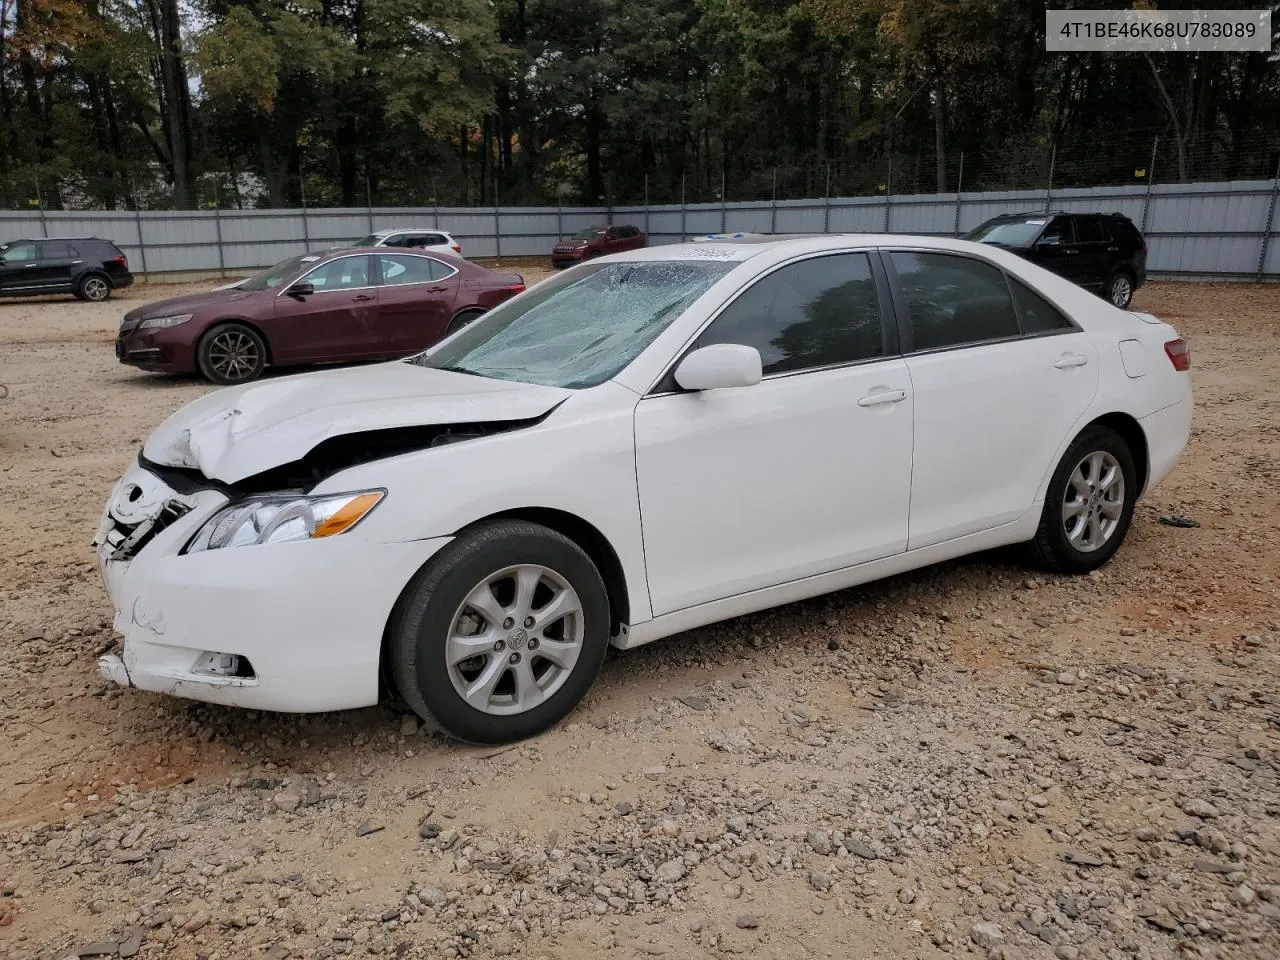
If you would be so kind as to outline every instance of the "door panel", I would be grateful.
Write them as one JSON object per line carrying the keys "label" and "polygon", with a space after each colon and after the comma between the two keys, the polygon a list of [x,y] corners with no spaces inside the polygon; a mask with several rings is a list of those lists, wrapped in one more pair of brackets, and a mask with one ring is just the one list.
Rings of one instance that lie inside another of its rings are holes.
{"label": "door panel", "polygon": [[0,290],[16,292],[40,286],[37,276],[38,264],[35,244],[31,243],[14,244],[0,254]]}
{"label": "door panel", "polygon": [[906,547],[911,463],[912,399],[862,406],[857,401],[908,386],[904,361],[889,361],[772,378],[751,387],[647,397],[638,404],[635,419],[637,469],[650,593],[655,615],[901,553]]}
{"label": "door panel", "polygon": [[372,284],[370,276],[371,258],[366,255],[340,258],[326,262],[296,282],[311,282],[316,288],[316,293],[300,298],[282,292],[274,300],[274,315],[269,333],[274,360],[278,363],[327,360],[362,359],[380,355],[381,348],[377,328],[378,291]]}
{"label": "door panel", "polygon": [[1078,282],[1082,285],[1096,289],[1101,287],[1111,274],[1110,263],[1118,249],[1112,239],[1102,218],[1097,216],[1082,216],[1076,218],[1078,254]]}
{"label": "door panel", "polygon": [[28,270],[28,274],[34,274],[37,282],[50,289],[70,289],[73,269],[82,262],[77,251],[70,244],[57,242],[46,242],[39,245],[37,266],[35,270]]}
{"label": "door panel", "polygon": [[377,257],[380,272],[378,329],[382,352],[389,356],[406,356],[427,348],[444,336],[453,313],[461,285],[460,274],[442,262],[430,257],[387,254]]}
{"label": "door panel", "polygon": [[[1053,272],[1078,284],[1082,278],[1079,246],[1076,240],[1071,218],[1067,217],[1055,217],[1046,227],[1036,244],[1029,253],[1028,259]],[[1059,243],[1045,243],[1046,238],[1059,237]]]}

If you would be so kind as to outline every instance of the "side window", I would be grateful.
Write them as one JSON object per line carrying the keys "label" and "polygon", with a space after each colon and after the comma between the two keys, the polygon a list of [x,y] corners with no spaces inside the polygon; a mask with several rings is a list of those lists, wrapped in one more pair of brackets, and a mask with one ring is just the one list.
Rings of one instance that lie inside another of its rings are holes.
{"label": "side window", "polygon": [[439,234],[426,234],[421,237],[420,247],[448,245],[446,238]]}
{"label": "side window", "polygon": [[1003,273],[994,266],[971,258],[944,254],[895,251],[889,254],[906,297],[911,335],[911,348],[918,351],[958,346],[1016,336],[1021,332]]}
{"label": "side window", "polygon": [[1057,309],[1041,296],[1015,278],[1009,276],[1008,280],[1020,315],[1023,333],[1035,334],[1074,329],[1074,325]]}
{"label": "side window", "polygon": [[1109,238],[1105,232],[1100,218],[1095,216],[1084,216],[1076,218],[1076,226],[1079,243],[1092,243],[1107,242]]}
{"label": "side window", "polygon": [[823,256],[787,265],[764,277],[737,297],[698,339],[699,347],[723,342],[753,346],[761,353],[764,375],[796,371],[854,362],[884,355],[880,307],[867,255],[860,253]]}
{"label": "side window", "polygon": [[1041,242],[1053,242],[1056,237],[1056,243],[1065,244],[1071,244],[1076,242],[1071,217],[1058,216],[1053,218],[1044,231],[1040,238]]}
{"label": "side window", "polygon": [[386,237],[383,241],[383,246],[392,247],[403,247],[407,246],[407,237],[402,234],[394,234]]}
{"label": "side window", "polygon": [[74,259],[77,255],[69,243],[62,242],[48,242],[40,245],[39,256],[40,260],[53,260]]}
{"label": "side window", "polygon": [[425,258],[430,266],[432,280],[442,280],[450,277],[459,271],[449,265],[432,258]]}
{"label": "side window", "polygon": [[24,243],[12,246],[0,252],[0,261],[7,263],[26,263],[36,260],[36,248],[34,244]]}
{"label": "side window", "polygon": [[384,256],[379,258],[382,285],[397,285],[429,282],[435,278],[433,265],[437,262],[428,258],[413,256]]}
{"label": "side window", "polygon": [[369,259],[366,255],[335,259],[319,267],[301,279],[312,284],[316,291],[321,292],[369,286]]}

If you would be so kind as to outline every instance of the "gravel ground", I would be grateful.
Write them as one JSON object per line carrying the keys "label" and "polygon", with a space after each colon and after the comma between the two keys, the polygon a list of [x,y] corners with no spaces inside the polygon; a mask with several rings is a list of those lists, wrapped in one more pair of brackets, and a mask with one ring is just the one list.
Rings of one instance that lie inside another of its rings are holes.
{"label": "gravel ground", "polygon": [[[1175,474],[1139,508],[1128,543],[1105,571],[1074,580],[1031,574],[1007,554],[986,555],[716,626],[611,657],[587,701],[559,728],[515,748],[478,750],[431,737],[393,707],[306,717],[245,713],[108,688],[94,658],[111,644],[110,615],[88,544],[104,498],[145,435],[165,415],[209,388],[199,382],[137,373],[114,363],[108,340],[124,304],[7,303],[0,310],[0,459],[0,710],[6,761],[0,769],[0,957],[318,958],[336,956],[527,958],[953,956],[1119,960],[1192,956],[1239,959],[1280,957],[1280,287],[1152,283],[1134,304],[1174,321],[1191,342],[1198,411],[1191,447]],[[1199,520],[1194,530],[1160,524],[1172,512]],[[172,292],[152,287],[128,291],[131,303]]]}

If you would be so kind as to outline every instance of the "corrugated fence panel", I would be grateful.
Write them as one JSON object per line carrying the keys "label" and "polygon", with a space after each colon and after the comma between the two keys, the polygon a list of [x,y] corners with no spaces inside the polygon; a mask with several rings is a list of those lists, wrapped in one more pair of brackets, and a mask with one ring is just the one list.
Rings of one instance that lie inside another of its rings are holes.
{"label": "corrugated fence panel", "polygon": [[1051,210],[1121,212],[1146,228],[1149,245],[1148,269],[1153,273],[1255,276],[1261,264],[1266,276],[1280,276],[1280,209],[1272,215],[1272,240],[1265,245],[1263,235],[1279,184],[1274,181],[1242,181],[1229,183],[1132,185],[1047,191],[999,191],[955,194],[765,201],[743,203],[605,207],[453,208],[417,207],[199,211],[195,212],[71,211],[0,211],[0,241],[25,237],[94,235],[113,240],[130,258],[131,266],[139,273],[228,271],[241,274],[307,251],[350,243],[375,229],[446,229],[459,240],[467,257],[544,256],[560,237],[608,222],[634,225],[648,233],[651,246],[679,242],[689,236],[719,232],[836,233],[908,233],[949,236],[957,229],[963,234],[992,216]]}

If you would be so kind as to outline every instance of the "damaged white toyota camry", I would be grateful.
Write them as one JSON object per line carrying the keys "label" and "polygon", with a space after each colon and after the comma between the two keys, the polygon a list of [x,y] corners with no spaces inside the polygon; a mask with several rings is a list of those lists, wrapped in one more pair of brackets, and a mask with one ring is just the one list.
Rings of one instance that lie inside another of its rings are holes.
{"label": "damaged white toyota camry", "polygon": [[101,659],[103,674],[122,685],[240,707],[303,712],[370,706],[390,687],[430,723],[465,741],[498,742],[528,737],[559,720],[587,693],[610,643],[623,649],[726,618],[835,590],[998,545],[1025,543],[1041,564],[1071,574],[1105,564],[1124,540],[1137,498],[1167,476],[1188,440],[1192,408],[1186,344],[1154,316],[1123,311],[1011,253],[964,241],[887,236],[745,237],[650,248],[588,262],[530,289],[424,353],[404,361],[287,377],[214,392],[180,410],[156,430],[112,493],[95,541],[124,649]]}

